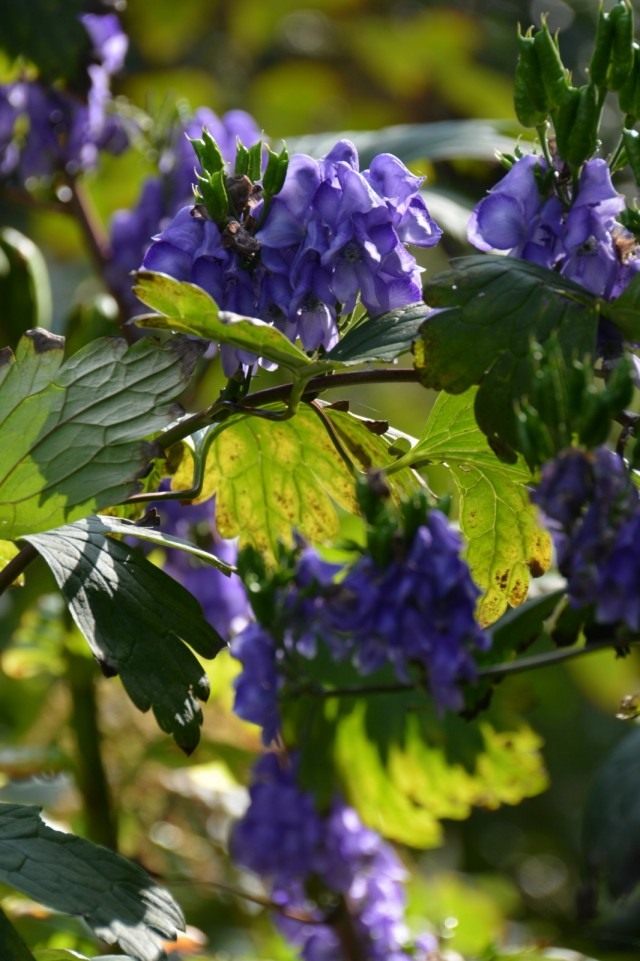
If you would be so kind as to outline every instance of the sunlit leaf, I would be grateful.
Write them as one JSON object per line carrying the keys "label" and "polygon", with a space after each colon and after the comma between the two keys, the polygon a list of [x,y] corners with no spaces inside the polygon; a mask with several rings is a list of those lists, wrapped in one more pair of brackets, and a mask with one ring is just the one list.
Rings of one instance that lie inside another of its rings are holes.
{"label": "sunlit leaf", "polygon": [[[280,539],[289,544],[295,529],[315,544],[329,539],[339,531],[338,508],[355,512],[354,478],[332,442],[319,415],[308,405],[301,405],[294,417],[284,421],[273,421],[251,416],[231,419],[221,426],[208,451],[201,501],[216,494],[216,526],[223,537],[240,537],[240,544],[250,544],[272,556]],[[192,480],[192,462],[187,457],[172,481],[172,487],[177,490],[189,488]]]}
{"label": "sunlit leaf", "polygon": [[248,318],[226,311],[220,311],[215,302],[202,288],[158,272],[138,271],[133,291],[141,301],[154,309],[158,314],[135,318],[138,326],[169,329],[198,336],[215,342],[227,344],[273,361],[291,370],[302,370],[313,362],[282,333],[274,327],[256,318]]}
{"label": "sunlit leaf", "polygon": [[111,529],[96,516],[52,531],[26,537],[48,564],[76,623],[106,675],[120,674],[124,686],[134,704],[142,711],[152,710],[161,728],[172,735],[180,747],[190,753],[199,741],[202,714],[199,702],[209,698],[209,685],[205,671],[189,649],[187,643],[204,657],[213,658],[224,645],[213,628],[206,622],[199,604],[191,594],[137,551],[108,536]]}
{"label": "sunlit leaf", "polygon": [[57,911],[82,917],[100,938],[109,944],[117,944],[139,961],[158,961],[163,956],[162,947],[164,941],[174,939],[185,926],[181,910],[168,892],[159,886],[138,866],[109,850],[75,836],[52,830],[40,819],[38,807],[2,804],[0,808],[0,880]]}
{"label": "sunlit leaf", "polygon": [[474,415],[475,389],[459,395],[441,393],[434,404],[422,436],[415,447],[397,463],[407,464],[425,462],[443,464],[449,469],[460,496],[460,526],[467,543],[466,556],[474,579],[484,593],[477,612],[480,622],[485,625],[497,620],[509,605],[517,606],[526,598],[531,574],[538,577],[549,568],[551,561],[551,540],[548,532],[540,525],[536,509],[530,502],[527,486],[532,477],[520,458],[515,464],[506,464],[496,457],[476,423]]}
{"label": "sunlit leaf", "polygon": [[0,470],[0,532],[5,540],[56,527],[122,500],[137,490],[137,478],[145,471],[154,451],[143,438],[160,430],[175,417],[174,399],[183,391],[201,351],[196,344],[179,337],[162,347],[147,338],[129,348],[123,340],[107,338],[94,341],[63,363],[63,339],[40,329],[23,336],[14,355],[8,349],[0,353],[0,436],[3,455]]}

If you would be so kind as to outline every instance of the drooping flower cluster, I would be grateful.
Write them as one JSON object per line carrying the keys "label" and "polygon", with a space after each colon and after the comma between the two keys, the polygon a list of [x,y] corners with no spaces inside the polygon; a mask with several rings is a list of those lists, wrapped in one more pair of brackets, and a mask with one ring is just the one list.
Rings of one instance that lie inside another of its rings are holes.
{"label": "drooping flower cluster", "polygon": [[583,165],[575,194],[565,185],[563,200],[553,188],[555,172],[550,170],[545,158],[528,155],[517,160],[503,178],[475,208],[468,227],[469,240],[479,249],[485,251],[498,250],[556,271],[579,284],[594,294],[609,299],[617,297],[640,268],[640,252],[633,236],[617,219],[625,207],[625,199],[614,188],[606,160],[596,158],[589,160]]}
{"label": "drooping flower cluster", "polygon": [[89,36],[92,49],[92,60],[87,69],[89,85],[86,101],[67,91],[53,88],[37,80],[22,80],[0,87],[0,176],[9,177],[23,186],[29,178],[48,176],[58,173],[72,174],[95,167],[100,149],[118,153],[128,145],[128,136],[122,121],[108,111],[111,78],[123,65],[128,43],[116,15],[108,14],[83,14],[80,19]]}
{"label": "drooping flower cluster", "polygon": [[640,609],[638,603],[638,589],[640,569],[640,540],[636,538],[640,521],[640,499],[621,458],[602,446],[589,454],[572,448],[544,466],[541,481],[531,498],[542,511],[554,538],[560,572],[567,578],[569,598],[574,606],[594,605],[597,621],[601,623],[625,622],[634,629],[640,628]]}
{"label": "drooping flower cluster", "polygon": [[[267,209],[257,205],[239,231],[212,222],[197,208],[184,207],[155,241],[144,258],[144,266],[200,285],[214,298],[221,308],[272,322],[292,340],[299,337],[305,349],[330,348],[337,341],[339,315],[351,311],[359,300],[372,315],[421,300],[420,269],[405,245],[433,246],[442,233],[433,221],[420,194],[421,178],[413,176],[398,159],[385,153],[373,159],[370,169],[360,172],[357,152],[349,141],[341,141],[320,161],[300,153],[291,157],[284,185]],[[231,374],[239,362],[234,354],[227,352],[226,371]]]}
{"label": "drooping flower cluster", "polygon": [[396,538],[390,556],[383,560],[374,558],[370,552],[363,553],[352,565],[341,568],[323,561],[311,547],[301,552],[291,585],[277,599],[279,628],[252,625],[232,641],[231,653],[242,662],[243,670],[236,680],[235,711],[243,718],[262,726],[264,743],[270,743],[279,727],[278,697],[297,658],[312,658],[322,643],[337,660],[351,660],[364,675],[391,665],[399,679],[407,681],[416,667],[427,680],[436,704],[442,709],[462,706],[460,684],[475,678],[474,653],[487,647],[490,641],[475,620],[474,611],[479,592],[460,553],[461,541],[440,512],[432,509],[407,539]]}
{"label": "drooping flower cluster", "polygon": [[[184,586],[199,602],[206,618],[222,637],[226,640],[245,625],[251,615],[244,587],[237,576],[228,577],[220,571],[195,559],[190,555],[178,549],[168,549],[164,563],[164,571]],[[161,531],[203,548],[230,564],[235,563],[237,552],[235,541],[222,539],[217,532],[215,522],[215,501],[213,498],[197,505],[185,505],[175,500],[165,500],[156,504],[160,519]]]}
{"label": "drooping flower cluster", "polygon": [[140,304],[131,291],[131,272],[139,266],[153,238],[191,197],[195,158],[189,139],[199,137],[204,127],[210,132],[216,141],[226,162],[234,164],[237,140],[249,146],[260,140],[260,131],[254,119],[243,110],[232,110],[220,117],[207,108],[198,108],[190,118],[178,124],[172,132],[168,145],[162,150],[158,163],[159,174],[145,180],[137,203],[131,208],[117,211],[113,216],[110,227],[110,244],[112,256],[105,272],[111,289],[118,292],[120,302],[126,304],[132,314],[140,310]]}
{"label": "drooping flower cluster", "polygon": [[[297,786],[295,761],[267,754],[257,762],[250,791],[250,805],[244,816],[236,825],[231,838],[231,853],[237,862],[259,874],[269,883],[273,900],[281,910],[276,919],[285,936],[299,948],[305,961],[337,961],[346,956],[343,947],[345,938],[355,939],[361,956],[369,961],[426,961],[436,951],[436,939],[427,933],[412,943],[404,918],[406,905],[404,886],[406,872],[392,848],[363,824],[355,811],[337,798],[325,816],[319,814],[312,795]],[[309,881],[313,885],[314,898],[308,891]]]}

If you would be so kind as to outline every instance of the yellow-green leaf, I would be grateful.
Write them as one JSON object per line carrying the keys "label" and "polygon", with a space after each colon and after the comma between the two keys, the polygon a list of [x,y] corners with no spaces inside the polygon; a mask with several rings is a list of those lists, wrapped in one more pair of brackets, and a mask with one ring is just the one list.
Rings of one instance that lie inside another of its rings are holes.
{"label": "yellow-green leaf", "polygon": [[156,328],[167,328],[238,348],[268,359],[292,371],[299,371],[312,365],[311,359],[276,328],[256,318],[245,317],[226,311],[220,311],[214,300],[201,288],[193,284],[181,281],[160,272],[139,271],[133,291],[141,301],[156,310],[157,314],[137,318],[136,323],[140,326]]}
{"label": "yellow-green leaf", "polygon": [[416,847],[428,848],[438,845],[442,839],[441,819],[467,819],[473,806],[494,809],[503,804],[515,804],[544,790],[548,783],[540,751],[541,739],[525,724],[515,731],[497,732],[490,724],[481,724],[483,743],[471,771],[461,763],[449,761],[446,744],[431,744],[426,740],[418,714],[406,718],[404,739],[390,744],[383,759],[375,741],[367,736],[366,707],[360,703],[337,726],[335,748],[336,763],[350,800],[367,823],[386,837]]}
{"label": "yellow-green leaf", "polygon": [[[339,532],[338,508],[356,512],[353,475],[333,444],[320,418],[310,406],[302,405],[294,417],[284,421],[272,421],[251,416],[231,419],[223,425],[212,442],[207,455],[204,484],[199,500],[216,495],[216,521],[220,534],[225,537],[239,536],[241,544],[250,544],[272,556],[280,539],[289,544],[295,529],[316,544],[331,539]],[[187,457],[172,481],[173,490],[188,489],[192,481],[192,462]]]}
{"label": "yellow-green leaf", "polygon": [[478,620],[485,626],[497,620],[509,605],[516,606],[526,599],[531,575],[540,577],[551,564],[551,540],[547,531],[540,526],[535,507],[530,503],[527,486],[533,478],[521,458],[514,464],[505,464],[496,457],[476,423],[473,409],[475,388],[459,395],[440,393],[431,412],[424,434],[416,446],[398,463],[411,464],[434,462],[448,466],[460,496],[460,526],[467,543],[467,559],[474,579],[483,592],[477,611]]}
{"label": "yellow-green leaf", "polygon": [[[0,540],[0,570],[2,570],[17,553],[19,550],[18,546],[12,541]],[[24,576],[20,575],[14,583],[21,585],[24,583]]]}

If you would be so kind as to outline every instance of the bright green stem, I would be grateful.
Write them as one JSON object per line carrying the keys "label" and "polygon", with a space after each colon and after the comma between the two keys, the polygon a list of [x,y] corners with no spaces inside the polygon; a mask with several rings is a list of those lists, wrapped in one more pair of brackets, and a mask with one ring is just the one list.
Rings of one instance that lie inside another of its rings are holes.
{"label": "bright green stem", "polygon": [[13,926],[8,919],[4,912],[0,907],[0,956],[3,961],[35,961],[34,957]]}
{"label": "bright green stem", "polygon": [[98,722],[99,713],[96,695],[95,666],[93,661],[67,650],[68,682],[72,699],[71,723],[77,747],[77,758],[76,771],[79,790],[82,795],[87,836],[93,841],[116,851],[118,844],[116,818],[113,807],[102,752],[102,739]]}

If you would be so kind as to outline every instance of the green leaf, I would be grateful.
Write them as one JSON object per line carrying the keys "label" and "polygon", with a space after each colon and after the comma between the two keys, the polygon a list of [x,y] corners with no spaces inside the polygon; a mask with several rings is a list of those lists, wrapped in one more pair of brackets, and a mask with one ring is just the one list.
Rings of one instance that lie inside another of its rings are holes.
{"label": "green leaf", "polygon": [[543,344],[555,330],[565,363],[595,355],[595,342],[600,302],[582,288],[534,264],[507,257],[480,255],[454,260],[454,267],[427,284],[425,298],[433,307],[446,308],[426,321],[414,349],[416,365],[424,386],[457,394],[474,385],[480,385],[475,401],[476,420],[494,448],[512,459],[518,443],[514,403],[527,395],[532,379],[531,345],[534,341]]}
{"label": "green leaf", "polygon": [[362,363],[376,361],[392,361],[409,349],[418,335],[420,327],[432,311],[422,302],[410,306],[393,310],[376,317],[364,319],[349,331],[327,355],[327,359],[344,363]]}
{"label": "green leaf", "polygon": [[391,746],[386,757],[382,759],[373,737],[367,732],[365,709],[357,706],[338,726],[336,740],[336,762],[349,798],[367,823],[388,838],[415,847],[436,847],[442,840],[442,819],[466,819],[474,806],[494,809],[503,804],[518,804],[523,798],[534,796],[546,788],[547,781],[540,752],[541,742],[538,736],[524,724],[518,731],[498,732],[488,724],[480,725],[482,742],[471,769],[447,758],[446,731],[430,739],[426,737],[419,716],[410,716],[406,722],[403,742]]}
{"label": "green leaf", "polygon": [[384,152],[393,153],[405,162],[418,159],[447,160],[467,157],[495,161],[496,150],[511,154],[513,147],[512,125],[484,120],[457,120],[424,124],[398,125],[375,131],[352,131],[311,135],[288,139],[289,152],[303,152],[315,157],[322,157],[332,149],[338,139],[349,139],[359,151],[361,167],[365,168],[376,154]]}
{"label": "green leaf", "polygon": [[64,5],[55,0],[30,0],[28,12],[19,0],[4,0],[2,7],[2,30],[0,34],[0,46],[12,58],[26,58],[36,65],[43,80],[49,82],[62,79],[73,85],[78,92],[87,92],[89,84],[86,69],[89,63],[91,48],[88,34],[78,18],[87,5],[81,0],[65,0]]}
{"label": "green leaf", "polygon": [[147,337],[129,349],[123,339],[97,339],[62,363],[64,339],[37,329],[23,336],[14,355],[7,349],[0,353],[0,437],[3,454],[0,470],[0,534],[8,540],[30,533],[50,529],[121,501],[138,489],[138,481],[153,455],[153,448],[142,439],[166,426],[176,415],[172,401],[184,390],[202,347],[178,337],[162,347]]}
{"label": "green leaf", "polygon": [[301,371],[310,366],[313,362],[282,333],[274,327],[256,318],[248,318],[226,311],[220,311],[215,302],[202,288],[190,283],[179,281],[165,274],[148,271],[138,271],[133,291],[141,301],[156,310],[157,314],[136,318],[136,324],[143,327],[166,328],[232,346],[268,359],[292,371]]}
{"label": "green leaf", "polygon": [[[251,416],[232,418],[221,425],[208,450],[203,488],[198,502],[216,495],[216,524],[222,537],[239,537],[241,545],[249,544],[273,557],[279,541],[290,543],[295,529],[315,544],[331,539],[339,532],[338,508],[356,513],[354,478],[331,441],[321,419],[311,406],[303,404],[291,420],[273,421]],[[186,458],[171,483],[175,491],[191,487],[192,467],[190,458]]]}
{"label": "green leaf", "polygon": [[620,330],[628,341],[636,344],[640,339],[640,275],[636,274],[620,296],[615,300],[602,303],[601,308],[603,316],[612,321]]}
{"label": "green leaf", "polygon": [[433,407],[423,435],[413,449],[398,461],[398,466],[429,462],[444,464],[450,471],[460,497],[459,519],[462,532],[467,542],[466,556],[474,579],[484,594],[479,603],[477,613],[480,623],[487,625],[497,620],[509,605],[517,606],[526,599],[531,574],[538,577],[549,568],[551,561],[551,538],[538,521],[537,509],[530,502],[527,487],[532,477],[520,458],[515,464],[505,464],[496,457],[476,424],[473,411],[475,390],[460,395],[440,394]]}
{"label": "green leaf", "polygon": [[51,324],[52,308],[51,292],[47,267],[39,248],[27,237],[11,227],[0,230],[0,302],[2,306],[2,319],[0,331],[0,342],[14,346],[26,329],[38,327],[48,328]]}
{"label": "green leaf", "polygon": [[162,945],[165,940],[175,940],[178,932],[184,930],[184,920],[181,910],[168,892],[159,886],[138,866],[109,850],[72,835],[53,830],[43,823],[35,806],[1,804],[0,809],[0,880],[54,910],[83,917],[99,938],[110,944],[117,944],[139,961],[158,961],[163,956]]}
{"label": "green leaf", "polygon": [[[110,533],[133,537],[166,549],[176,549],[195,557],[230,576],[234,571],[234,567],[216,556],[176,536],[165,533],[155,528],[144,526],[139,523],[122,518],[106,515],[100,515],[99,519],[104,529]],[[0,542],[0,561],[2,558],[2,542]]]}
{"label": "green leaf", "polygon": [[106,675],[120,674],[124,687],[134,704],[142,711],[152,709],[160,727],[172,735],[183,750],[190,753],[197,745],[203,716],[198,701],[206,701],[209,695],[207,675],[189,649],[187,643],[203,657],[213,658],[224,645],[215,631],[205,620],[199,604],[191,594],[137,551],[108,536],[112,528],[98,517],[92,517],[56,530],[26,537],[48,564],[77,624]]}
{"label": "green leaf", "polygon": [[640,840],[640,730],[636,728],[620,741],[606,758],[596,774],[587,797],[583,816],[582,845],[586,881],[596,899],[599,880],[603,882],[613,898],[627,897],[640,883],[640,865],[636,854]]}
{"label": "green leaf", "polygon": [[474,806],[493,808],[539,794],[547,785],[538,736],[524,724],[516,730],[499,732],[486,722],[477,728],[453,714],[438,718],[430,698],[417,690],[313,702],[311,711],[307,705],[284,706],[286,724],[293,721],[301,762],[302,782],[317,794],[321,803],[329,803],[336,784],[330,773],[335,769],[345,794],[367,824],[389,839],[418,848],[436,847],[442,840],[442,819],[466,819]]}
{"label": "green leaf", "polygon": [[545,621],[552,616],[567,593],[565,589],[560,589],[528,600],[518,608],[506,611],[489,631],[491,638],[491,648],[478,657],[483,665],[503,662],[515,653],[519,653],[525,650],[545,633]]}

